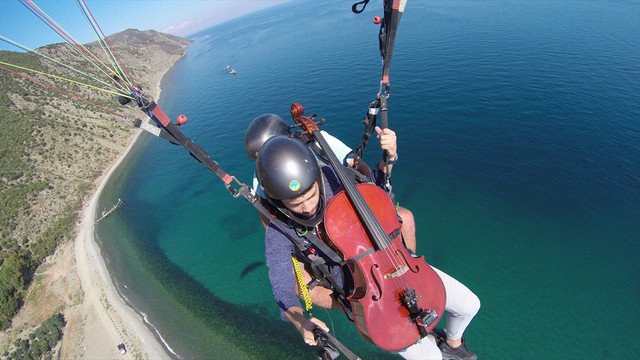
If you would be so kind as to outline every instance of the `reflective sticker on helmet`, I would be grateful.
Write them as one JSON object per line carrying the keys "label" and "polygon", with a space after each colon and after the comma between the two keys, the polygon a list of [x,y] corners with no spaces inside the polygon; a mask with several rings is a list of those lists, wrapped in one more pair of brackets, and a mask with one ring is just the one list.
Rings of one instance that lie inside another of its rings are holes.
{"label": "reflective sticker on helmet", "polygon": [[289,189],[294,192],[299,190],[301,185],[299,181],[297,180],[292,180],[289,184]]}

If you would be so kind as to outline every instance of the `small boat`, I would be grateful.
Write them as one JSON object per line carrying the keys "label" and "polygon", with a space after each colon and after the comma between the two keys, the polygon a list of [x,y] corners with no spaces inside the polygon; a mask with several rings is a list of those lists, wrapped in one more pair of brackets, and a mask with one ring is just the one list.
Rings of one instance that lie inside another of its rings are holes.
{"label": "small boat", "polygon": [[228,73],[236,75],[234,74],[236,74],[236,70],[234,69],[233,69]]}

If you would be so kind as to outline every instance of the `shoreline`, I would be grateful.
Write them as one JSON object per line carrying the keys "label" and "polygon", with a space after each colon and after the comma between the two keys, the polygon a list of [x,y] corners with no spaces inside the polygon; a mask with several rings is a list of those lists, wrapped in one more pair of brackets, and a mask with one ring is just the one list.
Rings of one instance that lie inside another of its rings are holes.
{"label": "shoreline", "polygon": [[81,287],[85,295],[84,304],[88,313],[95,315],[99,329],[90,329],[86,324],[83,330],[86,346],[83,355],[89,358],[98,358],[108,356],[121,356],[118,351],[117,346],[123,342],[127,348],[127,352],[123,358],[136,359],[136,353],[150,359],[173,359],[166,348],[150,329],[141,315],[123,299],[117,290],[109,273],[96,240],[94,224],[96,220],[98,198],[113,172],[121,163],[138,140],[144,130],[140,130],[134,137],[128,147],[103,178],[90,200],[84,207],[78,233],[74,245],[74,250],[78,276],[80,280]]}
{"label": "shoreline", "polygon": [[[147,322],[144,315],[139,312],[126,301],[116,289],[96,240],[95,225],[97,218],[97,205],[99,197],[114,171],[118,168],[145,131],[140,128],[122,154],[102,178],[90,199],[83,209],[77,235],[74,241],[74,253],[77,272],[81,288],[85,295],[83,303],[87,316],[93,316],[96,322],[85,321],[83,328],[84,344],[82,358],[90,358],[121,357],[125,359],[172,359],[179,358],[164,341],[159,333],[152,329],[153,325]],[[127,351],[123,356],[116,347],[120,344],[125,344]],[[160,85],[162,77],[157,84],[157,102],[159,101],[161,90]]]}

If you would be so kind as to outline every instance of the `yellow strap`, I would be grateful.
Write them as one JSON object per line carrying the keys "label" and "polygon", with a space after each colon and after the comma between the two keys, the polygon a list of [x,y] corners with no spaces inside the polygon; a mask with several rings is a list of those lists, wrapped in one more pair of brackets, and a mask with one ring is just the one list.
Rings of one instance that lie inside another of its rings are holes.
{"label": "yellow strap", "polygon": [[310,296],[307,285],[305,284],[299,264],[298,260],[295,254],[292,254],[292,261],[295,273],[299,286],[301,292],[305,303],[305,309],[310,316],[312,316],[310,311],[312,308],[312,304]]}

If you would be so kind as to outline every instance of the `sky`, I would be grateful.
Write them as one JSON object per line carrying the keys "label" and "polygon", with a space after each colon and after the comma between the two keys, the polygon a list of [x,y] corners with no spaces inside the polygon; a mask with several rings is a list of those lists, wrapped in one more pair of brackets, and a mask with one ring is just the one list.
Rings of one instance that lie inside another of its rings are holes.
{"label": "sky", "polygon": [[[130,28],[141,30],[154,30],[184,37],[225,21],[253,12],[289,1],[290,0],[83,0],[106,36]],[[0,35],[32,49],[45,45],[65,41],[38,18],[18,0],[0,0]],[[31,0],[34,4],[50,17],[79,43],[86,43],[96,40],[96,36],[85,20],[75,0]],[[0,39],[0,50],[22,51],[19,48]]]}

